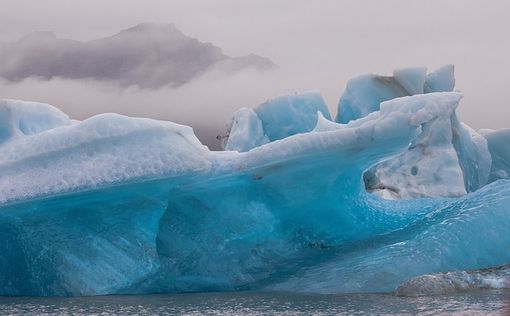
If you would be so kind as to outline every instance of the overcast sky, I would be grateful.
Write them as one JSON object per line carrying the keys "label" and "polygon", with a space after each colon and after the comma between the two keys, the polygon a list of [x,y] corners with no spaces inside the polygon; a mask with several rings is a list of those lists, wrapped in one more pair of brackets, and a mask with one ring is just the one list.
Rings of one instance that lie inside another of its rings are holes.
{"label": "overcast sky", "polygon": [[122,87],[92,80],[53,79],[48,81],[30,79],[16,83],[0,82],[0,97],[28,99],[52,103],[76,118],[81,119],[100,112],[115,112],[170,120],[192,125],[201,130],[202,138],[209,132],[213,138],[235,109],[244,106],[253,107],[273,96],[288,92],[317,89],[321,90],[332,112],[336,115],[336,105],[348,79],[366,73],[391,74],[393,69],[411,66],[427,66],[431,71],[444,64],[453,63],[456,67],[457,89],[466,94],[459,110],[462,120],[477,129],[484,127],[495,128],[510,127],[510,96],[507,85],[510,68],[509,1],[440,0],[417,1],[403,0],[379,1],[355,0],[351,1],[329,0],[314,1],[286,0],[210,0],[160,1],[48,0],[42,1],[0,0],[0,42],[15,41],[32,31],[54,31],[57,37],[81,40],[90,40],[112,35],[142,22],[174,23],[183,33],[220,47],[226,55],[239,56],[253,53],[269,58],[279,66],[278,70],[263,73],[249,70],[229,76],[211,73],[179,88],[143,89]]}

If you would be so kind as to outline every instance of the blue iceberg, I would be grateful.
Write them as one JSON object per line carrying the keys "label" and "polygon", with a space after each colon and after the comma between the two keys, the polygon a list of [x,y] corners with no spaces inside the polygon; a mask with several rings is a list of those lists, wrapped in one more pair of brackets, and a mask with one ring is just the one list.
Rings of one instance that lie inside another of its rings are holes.
{"label": "blue iceberg", "polygon": [[495,181],[499,179],[510,179],[510,128],[505,129],[497,130],[484,130],[480,131],[484,136],[487,140],[492,159],[492,162],[489,180],[491,181]]}
{"label": "blue iceberg", "polygon": [[[276,98],[255,110],[242,109],[234,114],[225,151],[211,151],[199,142],[190,127],[168,122],[103,113],[78,123],[50,105],[8,100],[0,102],[1,141],[0,152],[0,295],[88,295],[172,292],[251,290],[327,293],[392,291],[409,288],[430,279],[424,276],[496,267],[509,263],[510,190],[507,130],[477,132],[460,122],[455,112],[463,96],[452,88],[453,68],[447,67],[427,76],[424,68],[396,71],[389,87],[407,90],[404,96],[387,94],[389,99],[378,103],[376,108],[344,123],[333,122],[320,94],[313,92]],[[369,98],[363,90],[348,92]]]}
{"label": "blue iceberg", "polygon": [[224,141],[226,150],[246,151],[269,142],[285,138],[296,134],[309,132],[315,128],[317,121],[318,113],[331,121],[331,116],[322,96],[319,91],[310,91],[306,92],[283,95],[273,98],[258,106],[254,110],[243,108],[236,112],[227,127],[228,136]]}

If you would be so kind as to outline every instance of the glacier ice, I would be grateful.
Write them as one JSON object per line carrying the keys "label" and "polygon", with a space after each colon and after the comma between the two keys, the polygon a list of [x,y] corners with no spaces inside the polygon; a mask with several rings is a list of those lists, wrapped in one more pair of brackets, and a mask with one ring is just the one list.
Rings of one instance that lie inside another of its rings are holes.
{"label": "glacier ice", "polygon": [[252,109],[246,108],[241,108],[233,114],[233,118],[231,119],[230,126],[228,126],[228,136],[224,150],[236,150],[240,152],[248,151],[253,148],[257,147],[270,142],[268,138],[265,134],[262,122],[256,113]]}
{"label": "glacier ice", "polygon": [[385,76],[370,74],[360,76],[350,80],[347,84],[346,89],[339,101],[336,122],[345,123],[365,116],[372,112],[377,111],[381,103],[395,98],[400,97],[418,94],[436,92],[448,92],[453,91],[455,82],[453,65],[446,65],[427,75],[427,69],[423,67],[398,69],[394,71],[393,76]]}
{"label": "glacier ice", "polygon": [[[487,183],[491,167],[491,156],[484,138],[459,120],[455,110],[460,100],[448,108],[444,103],[444,112],[433,121],[422,126],[422,134],[412,143],[407,151],[394,158],[374,167],[365,174],[367,189],[386,198],[404,198],[460,196],[468,192],[473,192]],[[419,95],[424,93],[447,92],[453,90],[455,82],[453,65],[446,65],[427,75],[426,68],[407,68],[394,71],[393,77],[385,77],[374,75],[365,75],[349,81],[345,92],[340,99],[337,120],[343,123],[363,117],[374,111],[378,111],[385,101],[408,95]]]}
{"label": "glacier ice", "polygon": [[424,93],[439,92],[446,92],[453,91],[455,86],[454,65],[445,65],[434,71],[428,74],[424,86]]}
{"label": "glacier ice", "polygon": [[443,273],[430,274],[416,277],[401,284],[394,293],[398,296],[412,296],[439,295],[477,289],[499,289],[510,288],[510,265],[504,265],[499,267],[484,269],[461,271],[455,271]]}
{"label": "glacier ice", "polygon": [[463,174],[465,187],[467,192],[473,192],[487,184],[489,180],[489,177],[492,164],[492,156],[489,150],[487,140],[481,135],[465,124],[460,122],[455,112],[451,117],[453,136],[452,143],[456,151]]}
{"label": "glacier ice", "polygon": [[42,103],[3,99],[0,102],[0,144],[14,137],[26,135],[31,135],[60,126],[72,124],[68,116],[56,108],[50,105]]}
{"label": "glacier ice", "polygon": [[[369,90],[350,89],[351,94],[371,98],[371,82],[390,97],[359,117],[342,123],[332,122],[321,96],[315,92],[279,97],[254,110],[243,108],[234,114],[225,151],[211,151],[199,142],[190,127],[166,122],[106,113],[75,123],[52,106],[2,100],[0,116],[10,132],[0,144],[0,295],[88,295],[202,291],[257,290],[327,293],[393,291],[399,287],[412,295],[430,286],[430,275],[450,279],[510,263],[508,228],[510,224],[510,196],[508,130],[476,132],[460,121],[455,111],[463,95],[453,91],[453,67],[446,67],[426,76],[423,67],[396,72],[392,79],[370,79],[361,85]],[[466,280],[467,288],[475,288],[489,279],[482,273],[480,278]],[[408,91],[402,95],[389,95],[394,87]],[[368,191],[375,191],[394,200],[384,199]]]}
{"label": "glacier ice", "polygon": [[264,132],[271,141],[285,138],[292,135],[311,131],[315,126],[317,118],[317,112],[321,112],[325,117],[330,119],[330,113],[320,93],[316,91],[307,92],[284,95],[276,97],[260,105],[254,109],[258,116],[261,120],[264,128]]}
{"label": "glacier ice", "polygon": [[[441,204],[440,199],[399,201],[408,203],[415,202],[415,207],[433,206],[434,210],[426,211],[426,215],[403,227],[347,247],[334,254],[334,258],[307,269],[301,274],[288,278],[277,284],[272,284],[267,288],[274,290],[327,293],[364,292],[391,292],[408,279],[421,275],[450,271],[469,270],[499,266],[510,262],[510,255],[507,250],[510,242],[507,232],[510,222],[509,206],[510,200],[510,180],[499,180],[475,192],[458,199],[446,199]],[[406,209],[413,210],[413,204],[408,204]]]}
{"label": "glacier ice", "polygon": [[412,68],[396,69],[393,74],[395,80],[409,95],[422,94],[424,93],[424,88],[425,82],[427,78],[427,69],[424,67],[420,67],[418,68]]}
{"label": "glacier ice", "polygon": [[179,175],[209,169],[211,162],[208,158],[209,152],[195,136],[191,128],[173,123],[139,118],[130,118],[115,114],[102,114],[76,124],[57,127],[28,137],[23,137],[11,142],[4,143],[0,149],[0,203],[80,190],[87,190],[97,187],[131,181]]}
{"label": "glacier ice", "polygon": [[[445,197],[454,196],[460,196],[466,194],[463,175],[455,149],[452,143],[452,128],[451,117],[462,96],[454,93],[449,100],[442,95],[437,95],[438,113],[429,113],[436,117],[421,125],[421,133],[410,145],[408,149],[401,154],[376,166],[364,174],[367,189],[387,198],[413,198],[425,196]],[[422,95],[414,97],[429,100],[434,95]],[[407,102],[405,98],[395,99],[395,102]]]}
{"label": "glacier ice", "polygon": [[[461,196],[467,192],[472,192],[487,184],[491,167],[492,159],[486,140],[468,126],[459,121],[455,112],[461,98],[459,94],[458,97],[449,101],[444,97],[438,102],[444,110],[433,119],[421,126],[421,133],[410,145],[408,149],[398,156],[390,159],[374,167],[365,173],[364,177],[368,190],[387,198],[447,197]],[[436,93],[425,95],[414,98],[429,98]]]}
{"label": "glacier ice", "polygon": [[254,110],[242,109],[236,112],[231,120],[227,129],[229,134],[225,149],[229,150],[246,151],[271,141],[282,139],[295,134],[308,132],[314,129],[316,125],[318,111],[326,118],[331,119],[331,116],[322,96],[318,91],[309,91],[305,92],[283,95],[273,98],[258,106]]}
{"label": "glacier ice", "polygon": [[488,146],[492,158],[492,162],[489,180],[490,182],[500,179],[510,179],[510,128],[493,131],[487,130],[480,131],[487,140]]}

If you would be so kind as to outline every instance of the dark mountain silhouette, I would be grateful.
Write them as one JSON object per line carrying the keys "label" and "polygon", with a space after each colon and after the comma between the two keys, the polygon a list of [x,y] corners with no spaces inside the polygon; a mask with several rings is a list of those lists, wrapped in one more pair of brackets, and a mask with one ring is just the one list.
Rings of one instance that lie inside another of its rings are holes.
{"label": "dark mountain silhouette", "polygon": [[191,81],[212,68],[218,69],[231,73],[250,67],[260,70],[268,70],[277,67],[271,60],[255,55],[251,55],[233,58],[225,55],[219,47],[188,37],[171,24],[143,23],[131,28],[124,30],[113,36],[85,42],[57,38],[52,32],[40,32],[31,34],[14,43],[7,43],[0,45],[0,77],[10,81],[18,81],[31,77],[36,77],[46,80],[56,77],[75,79],[89,79],[114,81],[124,86],[137,85],[143,88],[157,88],[167,85],[176,87]]}

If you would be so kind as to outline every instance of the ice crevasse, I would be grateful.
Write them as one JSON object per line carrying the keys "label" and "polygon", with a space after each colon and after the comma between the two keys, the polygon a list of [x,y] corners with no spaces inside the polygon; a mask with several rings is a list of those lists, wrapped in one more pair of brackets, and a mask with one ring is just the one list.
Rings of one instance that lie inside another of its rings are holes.
{"label": "ice crevasse", "polygon": [[[132,293],[245,290],[292,291],[322,293],[396,291],[407,296],[433,287],[438,275],[459,278],[473,276],[473,272],[459,273],[509,264],[510,189],[507,130],[477,132],[460,122],[456,112],[463,95],[453,91],[453,67],[449,66],[427,75],[423,68],[402,69],[380,82],[356,78],[349,83],[340,103],[350,98],[350,119],[334,123],[318,91],[281,96],[253,109],[243,109],[233,115],[225,151],[211,151],[199,142],[190,127],[167,122],[104,113],[80,122],[70,120],[64,113],[47,104],[6,100],[0,101],[0,295],[90,295]],[[505,270],[497,276],[505,278]]]}

